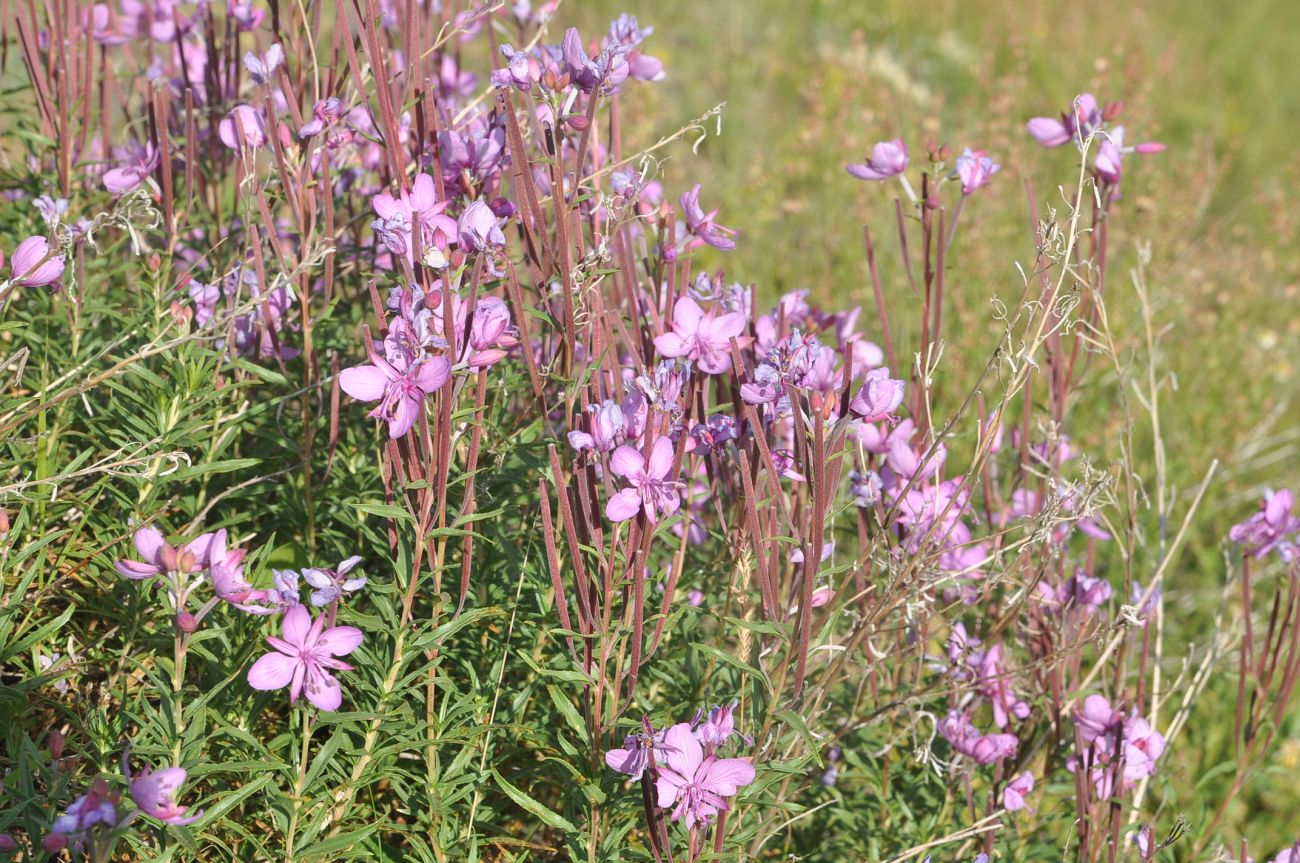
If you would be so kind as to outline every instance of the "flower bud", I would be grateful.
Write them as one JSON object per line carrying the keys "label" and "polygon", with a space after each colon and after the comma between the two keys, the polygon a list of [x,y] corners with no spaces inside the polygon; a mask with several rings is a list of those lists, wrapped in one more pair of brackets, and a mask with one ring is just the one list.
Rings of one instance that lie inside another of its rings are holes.
{"label": "flower bud", "polygon": [[17,844],[13,837],[6,833],[0,833],[0,853],[9,853],[17,849]]}
{"label": "flower bud", "polygon": [[53,833],[48,835],[42,840],[41,845],[44,850],[51,853],[56,853],[60,852],[66,848],[68,844],[67,838],[63,834]]}
{"label": "flower bud", "polygon": [[59,760],[63,756],[65,741],[63,734],[57,730],[53,730],[47,737],[47,746],[53,760]]}
{"label": "flower bud", "polygon": [[565,117],[565,122],[573,131],[583,132],[590,128],[590,123],[588,119],[585,115],[577,114],[573,114]]}
{"label": "flower bud", "polygon": [[192,633],[197,630],[198,622],[193,614],[187,611],[183,611],[176,615],[175,621],[177,629],[181,632],[188,634]]}

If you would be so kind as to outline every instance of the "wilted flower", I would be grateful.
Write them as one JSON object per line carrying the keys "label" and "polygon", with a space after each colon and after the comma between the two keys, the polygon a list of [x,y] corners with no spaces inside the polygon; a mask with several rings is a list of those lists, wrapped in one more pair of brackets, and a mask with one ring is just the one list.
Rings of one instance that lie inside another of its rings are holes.
{"label": "wilted flower", "polygon": [[282,638],[267,636],[267,642],[275,649],[257,660],[249,670],[247,677],[251,688],[264,691],[290,687],[290,703],[295,702],[305,687],[308,700],[321,710],[336,711],[342,703],[341,687],[330,670],[352,670],[350,666],[336,658],[352,653],[361,644],[363,633],[352,626],[338,626],[324,630],[325,614],[313,620],[306,606],[295,605],[285,613],[282,623]]}
{"label": "wilted flower", "polygon": [[591,416],[589,428],[591,432],[580,430],[569,431],[567,436],[570,446],[578,452],[589,450],[600,452],[609,452],[619,445],[624,430],[625,420],[621,405],[611,400],[606,400],[600,404],[587,406]]}
{"label": "wilted flower", "polygon": [[705,214],[699,202],[701,184],[695,184],[691,190],[681,195],[679,202],[684,212],[689,232],[705,243],[723,251],[729,251],[735,249],[735,242],[732,238],[737,232],[714,222],[715,210]]}
{"label": "wilted flower", "polygon": [[649,721],[645,719],[643,730],[625,737],[623,748],[608,750],[605,754],[606,765],[616,771],[628,775],[633,781],[639,781],[650,764],[652,751],[663,751],[664,731],[655,732]]}
{"label": "wilted flower", "polygon": [[458,223],[459,240],[461,247],[469,251],[486,251],[503,247],[507,242],[496,217],[491,208],[480,198],[471,203],[460,216]]}
{"label": "wilted flower", "polygon": [[957,752],[971,758],[979,764],[987,764],[1003,760],[1014,755],[1018,747],[1019,740],[1015,735],[1003,733],[984,735],[975,728],[966,714],[953,709],[939,724],[940,731]]}
{"label": "wilted flower", "polygon": [[101,179],[105,189],[111,193],[119,195],[124,194],[139,186],[158,166],[159,158],[156,148],[151,140],[143,145],[133,141],[121,152],[121,157],[115,167],[105,171]]}
{"label": "wilted flower", "polygon": [[265,84],[271,79],[275,71],[284,61],[284,55],[280,43],[273,43],[261,57],[253,52],[246,52],[243,57],[243,63],[245,68],[256,83]]}

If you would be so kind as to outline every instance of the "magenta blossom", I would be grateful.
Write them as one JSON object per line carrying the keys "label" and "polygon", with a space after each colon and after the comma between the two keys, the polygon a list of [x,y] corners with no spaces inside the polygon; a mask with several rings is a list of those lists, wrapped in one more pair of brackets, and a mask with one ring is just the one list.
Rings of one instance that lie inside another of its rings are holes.
{"label": "magenta blossom", "polygon": [[368,416],[382,419],[388,424],[390,437],[394,440],[405,435],[414,425],[422,410],[424,398],[443,387],[450,377],[450,363],[440,355],[414,364],[402,371],[376,353],[370,352],[371,363],[345,369],[340,374],[340,387],[350,396],[364,402],[380,401]]}
{"label": "magenta blossom", "polygon": [[983,735],[975,728],[966,714],[953,709],[939,725],[940,731],[957,752],[970,758],[980,764],[988,764],[1008,758],[1015,755],[1019,742],[1015,734],[1002,733]]}
{"label": "magenta blossom", "polygon": [[654,341],[659,353],[667,357],[686,357],[695,361],[700,369],[711,374],[725,373],[731,368],[730,339],[742,335],[745,325],[744,315],[739,312],[730,312],[718,315],[716,307],[705,312],[695,300],[689,297],[683,297],[676,302],[673,312],[673,331],[656,337]]}
{"label": "magenta blossom", "polygon": [[[166,543],[163,534],[153,527],[143,527],[135,532],[134,543],[141,560],[121,560],[114,565],[119,575],[136,580],[145,579],[168,573],[196,573],[208,567],[211,544],[218,534],[204,534],[182,546],[171,546]],[[224,546],[224,531],[220,531],[222,536]]]}
{"label": "magenta blossom", "polygon": [[734,701],[730,704],[716,706],[710,710],[703,722],[696,727],[695,734],[700,743],[708,747],[718,747],[724,744],[736,731],[734,711],[738,703]]}
{"label": "magenta blossom", "polygon": [[1033,790],[1035,782],[1033,774],[1027,771],[1015,777],[1003,790],[1003,806],[1009,811],[1017,811],[1027,808],[1026,796]]}
{"label": "magenta blossom", "polygon": [[666,731],[664,741],[665,759],[659,767],[656,785],[658,806],[672,809],[671,820],[684,820],[688,829],[698,823],[711,821],[718,813],[730,809],[726,799],[735,795],[740,788],[751,783],[755,777],[754,767],[747,759],[733,758],[720,759],[713,755],[705,757],[703,748],[692,732],[689,723],[679,723]]}
{"label": "magenta blossom", "polygon": [[243,549],[226,549],[227,532],[223,529],[214,534],[209,554],[209,566],[208,573],[213,585],[214,592],[219,599],[229,603],[239,610],[258,615],[269,615],[279,611],[273,592],[253,588],[244,578],[243,560],[246,553]]}
{"label": "magenta blossom", "polygon": [[980,188],[988,185],[993,175],[1000,171],[1000,165],[994,162],[990,156],[984,151],[973,151],[968,148],[956,159],[956,174],[962,182],[962,195],[969,195]]}
{"label": "magenta blossom", "polygon": [[13,251],[10,263],[13,282],[21,287],[41,287],[53,284],[61,278],[65,269],[65,263],[60,253],[52,248],[44,236],[32,236],[21,242]]}
{"label": "magenta blossom", "polygon": [[625,417],[621,406],[612,400],[606,400],[599,405],[589,405],[588,409],[591,415],[589,427],[590,431],[577,430],[569,431],[567,437],[570,445],[575,451],[582,452],[588,450],[599,452],[609,452],[619,445],[625,426]]}
{"label": "magenta blossom", "polygon": [[908,147],[900,137],[892,140],[879,142],[873,147],[871,156],[865,164],[849,164],[845,169],[856,178],[869,181],[883,181],[902,174],[909,165]]}
{"label": "magenta blossom", "polygon": [[1080,738],[1086,744],[1090,744],[1099,738],[1112,735],[1115,728],[1122,720],[1122,713],[1112,708],[1108,699],[1098,693],[1086,697],[1080,711],[1074,713],[1072,717]]}
{"label": "magenta blossom", "polygon": [[475,369],[488,367],[502,360],[510,349],[519,344],[518,331],[513,324],[509,308],[503,300],[497,297],[486,297],[478,301],[469,333],[465,361],[468,366]]}
{"label": "magenta blossom", "polygon": [[471,203],[460,216],[458,223],[459,240],[461,247],[468,251],[487,251],[504,247],[507,241],[498,222],[497,216],[487,204],[481,199]]}
{"label": "magenta blossom", "polygon": [[295,605],[285,613],[282,624],[283,639],[268,635],[267,640],[275,651],[261,656],[249,670],[247,677],[251,688],[264,691],[290,687],[290,703],[295,702],[305,687],[308,700],[322,711],[336,711],[342,703],[341,687],[329,670],[352,670],[350,666],[334,657],[348,655],[360,645],[364,635],[359,629],[349,626],[336,626],[323,631],[326,616],[322,614],[313,621],[310,613],[305,606]]}
{"label": "magenta blossom", "polygon": [[623,747],[606,751],[605,760],[608,768],[627,775],[634,781],[639,781],[650,764],[652,751],[663,752],[664,731],[655,732],[647,718],[642,731],[626,736]]}
{"label": "magenta blossom", "polygon": [[1094,96],[1088,92],[1076,97],[1069,111],[1062,113],[1060,119],[1044,117],[1037,117],[1030,120],[1027,125],[1028,133],[1042,145],[1048,147],[1056,147],[1073,140],[1080,146],[1085,138],[1102,123],[1102,113]]}
{"label": "magenta blossom", "polygon": [[437,250],[442,251],[459,237],[457,222],[442,213],[448,202],[438,202],[435,181],[430,174],[420,173],[413,181],[409,190],[403,190],[396,196],[383,193],[375,195],[371,203],[379,218],[372,226],[378,238],[392,254],[404,256],[414,262],[413,230],[419,229],[422,255]]}
{"label": "magenta blossom", "polygon": [[177,792],[187,778],[187,770],[173,766],[153,773],[147,766],[141,773],[133,778],[128,774],[130,795],[141,811],[170,825],[181,826],[193,823],[203,815],[202,811],[186,816],[187,807],[177,805],[176,800]]}
{"label": "magenta blossom", "polygon": [[606,515],[611,521],[618,522],[630,519],[643,509],[649,521],[654,525],[660,515],[673,514],[680,506],[680,495],[676,483],[666,478],[673,467],[674,451],[671,439],[664,435],[654,441],[648,462],[636,448],[625,445],[615,450],[610,460],[610,471],[626,480],[632,485],[615,494],[607,503]]}
{"label": "magenta blossom", "polygon": [[689,232],[705,243],[723,251],[729,251],[735,249],[735,241],[731,238],[736,235],[737,231],[717,224],[713,220],[717,210],[705,214],[699,202],[701,184],[696,184],[691,190],[681,195],[679,202],[684,212]]}
{"label": "magenta blossom", "polygon": [[1244,551],[1258,559],[1266,556],[1282,542],[1288,534],[1300,531],[1300,518],[1294,514],[1294,499],[1291,491],[1284,489],[1276,492],[1268,491],[1259,512],[1231,528],[1229,535],[1230,540],[1243,546]]}
{"label": "magenta blossom", "polygon": [[876,422],[889,417],[901,405],[904,395],[904,380],[891,378],[888,368],[880,367],[867,372],[863,386],[850,402],[849,407],[851,412],[866,422]]}
{"label": "magenta blossom", "polygon": [[139,186],[159,164],[159,158],[156,148],[151,141],[143,145],[132,141],[121,153],[121,157],[116,167],[106,171],[101,178],[105,189],[114,195],[122,195]]}
{"label": "magenta blossom", "polygon": [[218,123],[218,136],[224,145],[230,149],[237,150],[244,148],[259,148],[267,145],[268,139],[264,121],[261,112],[249,105],[239,105]]}

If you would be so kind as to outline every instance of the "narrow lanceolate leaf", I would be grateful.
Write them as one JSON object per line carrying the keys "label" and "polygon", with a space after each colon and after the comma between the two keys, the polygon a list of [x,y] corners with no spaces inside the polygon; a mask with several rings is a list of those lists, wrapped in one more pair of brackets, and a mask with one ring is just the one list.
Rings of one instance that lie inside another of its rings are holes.
{"label": "narrow lanceolate leaf", "polygon": [[494,768],[490,774],[503,792],[518,805],[538,818],[547,825],[563,831],[569,835],[577,834],[578,830],[568,819],[529,796],[503,778]]}

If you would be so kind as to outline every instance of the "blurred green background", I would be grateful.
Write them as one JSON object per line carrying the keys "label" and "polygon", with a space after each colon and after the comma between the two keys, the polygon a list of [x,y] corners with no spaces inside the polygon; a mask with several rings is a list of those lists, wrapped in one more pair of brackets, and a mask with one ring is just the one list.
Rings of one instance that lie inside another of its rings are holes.
{"label": "blurred green background", "polygon": [[[669,150],[662,174],[670,197],[700,181],[704,207],[741,232],[738,250],[728,255],[707,251],[705,262],[757,287],[765,299],[802,287],[838,307],[869,300],[861,227],[868,223],[876,235],[895,328],[906,332],[915,313],[901,270],[892,211],[896,185],[860,183],[843,171],[881,139],[904,136],[915,160],[924,158],[926,140],[989,150],[1003,166],[990,188],[968,202],[954,249],[945,305],[946,350],[939,391],[959,399],[973,383],[1000,333],[989,314],[991,298],[1014,302],[1023,284],[1015,264],[1034,260],[1026,180],[1041,207],[1059,205],[1078,168],[1073,148],[1041,149],[1023,131],[1030,116],[1059,114],[1079,91],[1123,102],[1127,141],[1160,140],[1170,148],[1158,156],[1126,158],[1123,193],[1112,224],[1108,303],[1123,359],[1141,357],[1142,324],[1129,278],[1138,243],[1152,247],[1147,279],[1162,336],[1158,360],[1169,377],[1162,395],[1162,428],[1177,519],[1213,459],[1222,463],[1183,555],[1168,577],[1171,655],[1211,637],[1215,613],[1238,611],[1222,602],[1225,568],[1222,540],[1229,525],[1254,510],[1264,487],[1300,486],[1300,258],[1295,151],[1300,103],[1300,3],[1158,0],[1151,2],[843,2],[596,0],[562,7],[558,20],[593,38],[624,10],[657,29],[643,49],[665,61],[668,78],[653,86],[629,86],[623,100],[631,153],[726,101],[720,137],[713,126],[695,155],[685,143]],[[1173,748],[1159,820],[1165,829],[1185,813],[1195,833],[1225,792],[1235,758],[1230,737],[1236,670],[1228,660]],[[1257,859],[1300,832],[1300,711],[1294,711],[1278,753],[1228,812],[1229,836],[1248,836]],[[1114,374],[1100,360],[1091,366],[1081,400],[1070,411],[1067,431],[1102,463],[1117,457]],[[1136,465],[1150,478],[1152,440],[1139,434]]]}

